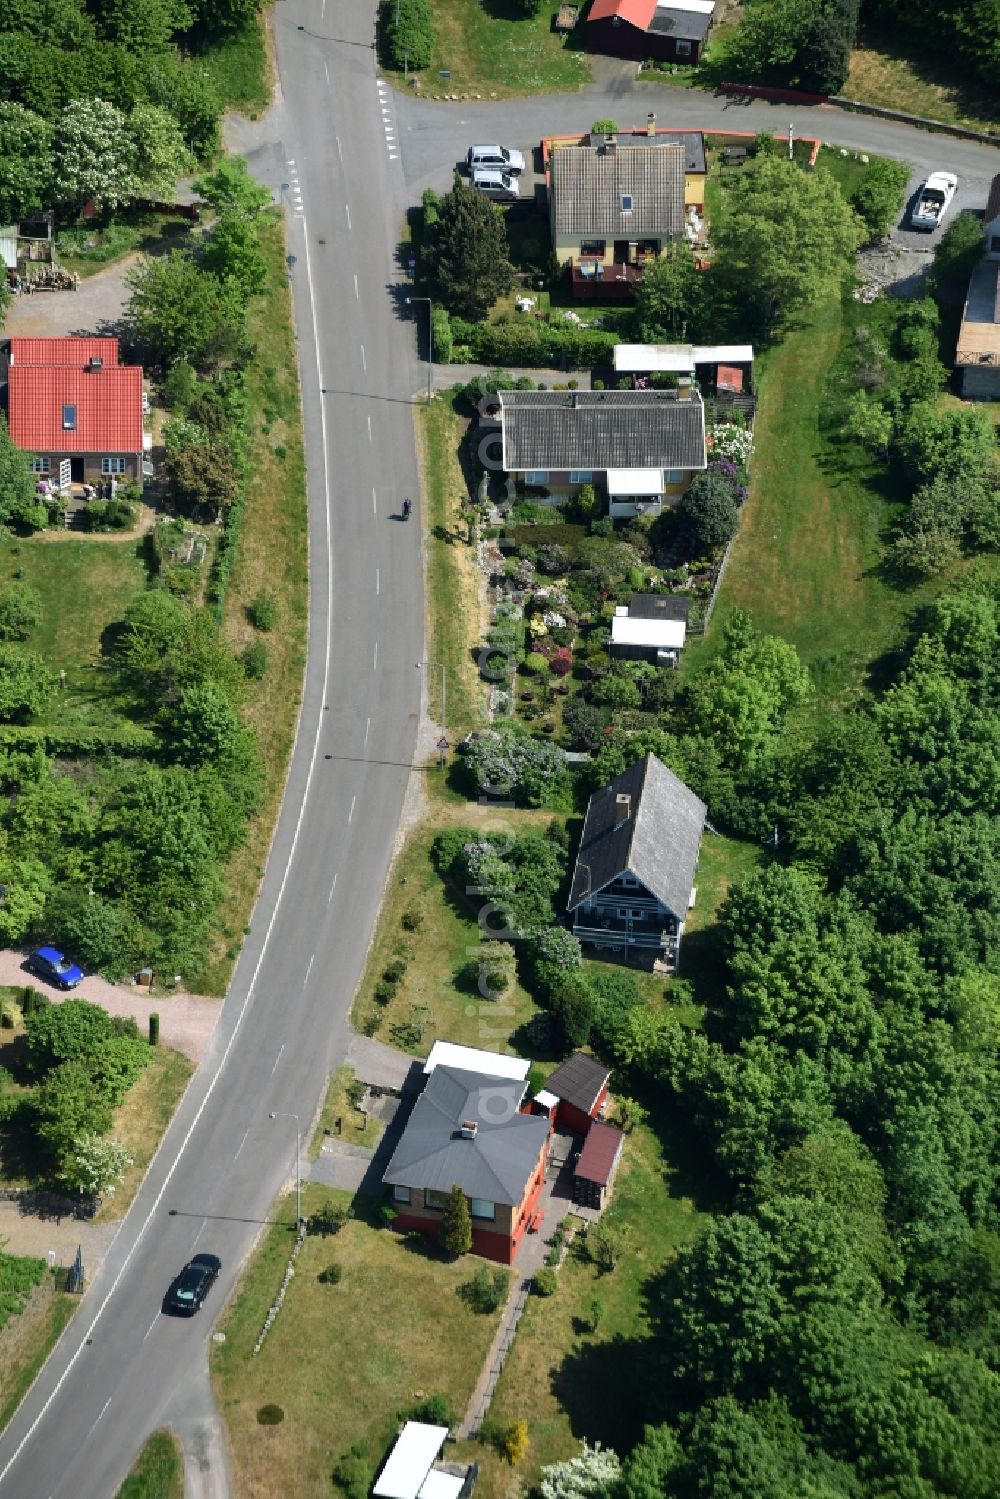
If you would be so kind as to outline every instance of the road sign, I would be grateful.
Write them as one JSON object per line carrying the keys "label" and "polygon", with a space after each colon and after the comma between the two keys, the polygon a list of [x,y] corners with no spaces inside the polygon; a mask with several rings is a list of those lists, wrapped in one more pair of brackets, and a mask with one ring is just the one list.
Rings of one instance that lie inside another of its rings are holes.
{"label": "road sign", "polygon": [[444,753],[449,749],[449,742],[446,737],[441,737],[437,743],[437,748],[439,752]]}

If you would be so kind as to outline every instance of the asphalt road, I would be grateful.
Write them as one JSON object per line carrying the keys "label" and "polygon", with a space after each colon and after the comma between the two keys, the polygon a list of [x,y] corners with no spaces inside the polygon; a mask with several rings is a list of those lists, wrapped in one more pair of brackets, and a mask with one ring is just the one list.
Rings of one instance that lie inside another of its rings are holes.
{"label": "asphalt road", "polygon": [[[261,164],[286,182],[309,469],[311,570],[310,649],[300,729],[288,788],[253,925],[210,1050],[77,1317],[0,1441],[0,1496],[9,1499],[111,1499],[147,1432],[174,1423],[186,1444],[189,1494],[225,1494],[224,1448],[208,1394],[206,1352],[213,1321],[282,1184],[294,1174],[295,1120],[267,1118],[270,1110],[297,1112],[308,1127],[331,1065],[346,1049],[346,1014],[379,905],[413,751],[420,705],[423,621],[419,517],[405,525],[393,518],[405,493],[417,494],[411,395],[422,383],[411,327],[397,318],[392,289],[398,215],[386,186],[391,170],[371,48],[374,4],[347,0],[321,0],[291,0],[274,11],[282,96]],[[224,1273],[202,1315],[186,1321],[160,1315],[161,1300],[171,1279],[197,1249],[221,1255]]]}
{"label": "asphalt road", "polygon": [[[0,1441],[0,1499],[110,1499],[147,1433],[171,1423],[185,1442],[188,1497],[227,1494],[224,1445],[208,1387],[206,1350],[213,1320],[294,1162],[294,1119],[268,1120],[269,1111],[299,1112],[304,1129],[318,1103],[329,1069],[346,1051],[348,1007],[376,916],[414,746],[422,685],[423,636],[419,525],[391,519],[405,493],[417,494],[411,401],[422,382],[410,319],[394,255],[401,215],[425,185],[445,186],[470,141],[495,139],[531,149],[546,132],[583,129],[602,114],[640,125],[652,107],[663,124],[759,129],[795,127],[859,150],[880,151],[910,161],[915,178],[940,165],[958,171],[971,201],[981,201],[1000,156],[992,149],[832,110],[749,105],[621,81],[574,95],[505,103],[432,105],[378,87],[373,50],[374,0],[287,0],[274,9],[281,95],[262,127],[237,125],[231,136],[288,207],[309,474],[311,567],[310,648],[301,724],[283,808],[253,924],[211,1047],[81,1310]],[[188,1323],[164,1317],[158,1309],[169,1281],[196,1249],[222,1256],[224,1272],[204,1313]]]}

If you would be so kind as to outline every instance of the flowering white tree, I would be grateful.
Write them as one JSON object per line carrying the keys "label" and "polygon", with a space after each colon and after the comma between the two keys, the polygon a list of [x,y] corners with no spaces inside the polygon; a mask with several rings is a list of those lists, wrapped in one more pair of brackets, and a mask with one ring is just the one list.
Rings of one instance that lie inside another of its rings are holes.
{"label": "flowering white tree", "polygon": [[126,116],[115,106],[101,98],[71,100],[64,108],[58,122],[55,135],[53,190],[58,202],[80,206],[88,200],[112,208],[126,204],[137,196],[139,189],[135,147]]}
{"label": "flowering white tree", "polygon": [[135,106],[129,118],[129,127],[134,144],[136,176],[145,192],[152,198],[173,198],[177,179],[192,170],[193,160],[187,148],[179,125],[168,111],[153,104],[142,103]]}
{"label": "flowering white tree", "polygon": [[77,1137],[60,1173],[61,1181],[86,1196],[112,1196],[116,1188],[124,1179],[126,1168],[134,1162],[125,1146],[118,1141],[106,1139],[92,1132],[85,1132]]}
{"label": "flowering white tree", "polygon": [[600,1442],[591,1447],[584,1441],[580,1452],[576,1457],[543,1467],[539,1487],[542,1499],[589,1499],[608,1494],[621,1477],[621,1461],[612,1449],[602,1449]]}

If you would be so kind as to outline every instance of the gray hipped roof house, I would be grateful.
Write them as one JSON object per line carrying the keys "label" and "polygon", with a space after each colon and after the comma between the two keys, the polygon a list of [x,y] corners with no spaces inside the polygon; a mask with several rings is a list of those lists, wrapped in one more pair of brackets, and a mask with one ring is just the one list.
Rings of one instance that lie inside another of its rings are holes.
{"label": "gray hipped roof house", "polygon": [[546,1118],[518,1113],[526,1086],[524,1082],[440,1065],[434,1069],[413,1111],[382,1180],[388,1185],[446,1193],[457,1183],[468,1198],[513,1206],[520,1204],[550,1129]]}
{"label": "gray hipped roof house", "polygon": [[692,900],[694,879],[706,813],[704,802],[654,756],[646,755],[590,798],[568,902],[574,932],[584,942],[633,955],[639,949],[661,955],[676,964],[684,922]]}
{"label": "gray hipped roof house", "polygon": [[671,390],[571,391],[500,391],[503,465],[508,472],[576,470],[603,472],[622,469],[704,469],[707,463],[703,405],[697,397],[683,399]]}

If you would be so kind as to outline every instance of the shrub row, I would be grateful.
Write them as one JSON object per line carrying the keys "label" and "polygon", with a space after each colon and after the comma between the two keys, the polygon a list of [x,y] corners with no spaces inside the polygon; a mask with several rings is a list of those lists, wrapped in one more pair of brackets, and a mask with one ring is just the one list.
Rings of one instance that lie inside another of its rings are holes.
{"label": "shrub row", "polygon": [[418,70],[428,67],[432,59],[435,42],[435,35],[430,0],[384,0],[381,16],[381,34],[383,59],[387,65],[397,70],[411,69]]}
{"label": "shrub row", "polygon": [[613,350],[619,336],[615,332],[565,326],[526,319],[520,322],[477,323],[455,317],[449,320],[454,361],[518,367],[553,367],[562,364],[567,367],[588,368],[613,362]]}
{"label": "shrub row", "polygon": [[152,730],[136,725],[105,729],[94,727],[81,728],[7,724],[0,727],[0,749],[30,750],[40,748],[52,756],[68,757],[105,753],[136,757],[152,757],[159,754],[160,748],[157,736]]}

